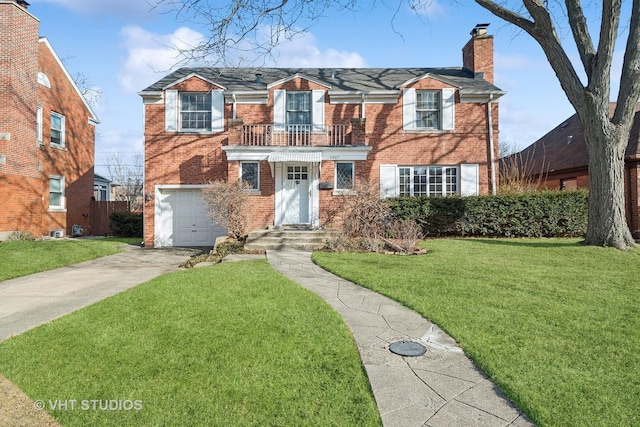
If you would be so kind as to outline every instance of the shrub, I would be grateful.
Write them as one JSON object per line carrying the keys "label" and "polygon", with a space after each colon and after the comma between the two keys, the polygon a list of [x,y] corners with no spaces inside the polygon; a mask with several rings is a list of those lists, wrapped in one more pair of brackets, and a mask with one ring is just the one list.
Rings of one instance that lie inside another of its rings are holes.
{"label": "shrub", "polygon": [[143,235],[143,220],[142,213],[137,212],[119,211],[114,211],[109,216],[110,224],[109,224],[111,232],[114,236],[121,237],[139,237]]}
{"label": "shrub", "polygon": [[587,205],[588,191],[549,191],[515,194],[488,195],[467,197],[425,198],[397,198],[390,200],[390,207],[393,217],[401,219],[412,219],[421,225],[423,234],[437,236],[447,235],[452,236],[539,237],[582,236],[586,230],[587,218]]}
{"label": "shrub", "polygon": [[205,203],[209,217],[217,224],[228,229],[227,233],[229,237],[239,240],[244,239],[247,234],[250,216],[250,203],[248,190],[251,188],[249,183],[237,181],[231,182],[218,180],[210,183],[202,191],[202,197]]}
{"label": "shrub", "polygon": [[26,232],[14,231],[8,236],[8,240],[11,241],[31,241],[35,240],[35,239],[31,232],[27,231]]}

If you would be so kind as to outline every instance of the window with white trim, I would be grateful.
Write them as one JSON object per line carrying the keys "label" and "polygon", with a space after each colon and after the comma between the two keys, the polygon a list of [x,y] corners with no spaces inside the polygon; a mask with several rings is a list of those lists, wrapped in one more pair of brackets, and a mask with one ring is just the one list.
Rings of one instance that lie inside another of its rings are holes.
{"label": "window with white trim", "polygon": [[441,102],[440,91],[435,91],[432,90],[428,91],[416,91],[416,129],[440,129]]}
{"label": "window with white trim", "polygon": [[184,92],[180,94],[180,130],[185,131],[211,131],[212,127],[212,101],[210,92],[205,93],[191,92]]}
{"label": "window with white trim", "polygon": [[240,176],[241,181],[246,182],[251,186],[251,190],[256,191],[260,189],[260,185],[259,178],[260,173],[259,162],[240,162]]}
{"label": "window with white trim", "polygon": [[411,88],[405,88],[403,91],[402,101],[403,105],[403,129],[409,131],[420,131],[427,132],[455,130],[455,96],[456,90],[453,88],[445,88],[438,90],[418,90]]}
{"label": "window with white trim", "polygon": [[65,143],[65,116],[51,111],[51,127],[50,138],[51,144],[57,146],[64,147]]}
{"label": "window with white trim", "polygon": [[65,182],[64,177],[60,176],[50,176],[49,206],[49,210],[61,210],[65,208],[64,204]]}
{"label": "window with white trim", "polygon": [[355,174],[355,167],[353,162],[335,162],[335,190],[350,191],[354,190]]}
{"label": "window with white trim", "polygon": [[309,125],[312,123],[311,100],[311,91],[286,91],[286,123],[289,125]]}
{"label": "window with white trim", "polygon": [[398,195],[403,197],[422,196],[435,197],[459,194],[459,185],[458,168],[453,166],[402,166],[398,168]]}

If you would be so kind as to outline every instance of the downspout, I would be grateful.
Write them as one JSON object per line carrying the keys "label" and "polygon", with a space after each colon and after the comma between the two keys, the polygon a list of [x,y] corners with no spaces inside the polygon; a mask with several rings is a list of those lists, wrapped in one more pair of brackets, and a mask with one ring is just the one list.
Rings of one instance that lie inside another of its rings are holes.
{"label": "downspout", "polygon": [[232,95],[232,119],[234,119],[234,121],[237,117],[236,116],[236,95],[234,92]]}
{"label": "downspout", "polygon": [[366,118],[365,103],[365,93],[362,93],[361,96],[362,101],[361,104],[361,118]]}
{"label": "downspout", "polygon": [[494,144],[493,130],[492,117],[492,106],[493,94],[489,94],[489,100],[487,103],[488,136],[489,138],[490,151],[491,173],[491,190],[493,195],[496,195],[497,191],[496,184],[495,157]]}

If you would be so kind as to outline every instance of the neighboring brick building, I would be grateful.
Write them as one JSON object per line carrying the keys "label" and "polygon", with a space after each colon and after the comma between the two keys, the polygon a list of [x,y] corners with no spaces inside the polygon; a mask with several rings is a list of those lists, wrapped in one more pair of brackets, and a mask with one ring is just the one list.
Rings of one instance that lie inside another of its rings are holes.
{"label": "neighboring brick building", "polygon": [[[585,143],[583,129],[576,113],[531,145],[520,152],[510,156],[501,162],[501,167],[519,166],[519,170],[525,171],[524,175],[530,177],[532,181],[545,188],[554,189],[568,189],[589,188],[588,154]],[[634,238],[640,238],[640,206],[639,202],[640,188],[640,105],[638,103],[625,156],[625,168],[624,177],[627,221]],[[614,112],[616,104],[611,102],[609,106],[610,116]]]}
{"label": "neighboring brick building", "polygon": [[49,235],[52,230],[61,230],[70,235],[73,224],[78,224],[87,230],[89,226],[89,208],[94,186],[93,180],[95,125],[99,122],[46,38],[39,38],[39,21],[27,11],[28,3],[22,0],[0,0],[0,190],[3,206],[0,212],[0,239],[14,231],[29,232],[36,236]]}
{"label": "neighboring brick building", "polygon": [[145,244],[149,246],[211,246],[216,233],[225,233],[208,221],[199,193],[203,186],[215,179],[246,180],[253,186],[252,195],[251,229],[290,224],[305,224],[317,228],[330,220],[331,201],[350,193],[355,183],[366,182],[380,186],[381,196],[442,196],[452,194],[487,194],[496,188],[498,140],[498,99],[505,93],[493,85],[493,37],[486,33],[486,25],[479,25],[472,32],[472,38],[463,49],[463,67],[447,68],[336,69],[246,68],[181,68],[140,92],[145,106]]}

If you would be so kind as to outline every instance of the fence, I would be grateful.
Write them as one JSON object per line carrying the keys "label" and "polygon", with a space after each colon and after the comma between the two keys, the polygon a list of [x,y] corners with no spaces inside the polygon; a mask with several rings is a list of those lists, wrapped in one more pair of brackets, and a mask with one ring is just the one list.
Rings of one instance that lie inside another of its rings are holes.
{"label": "fence", "polygon": [[97,236],[110,234],[109,220],[109,216],[112,212],[119,211],[130,211],[130,202],[126,201],[91,201],[90,215],[91,227],[90,234]]}

